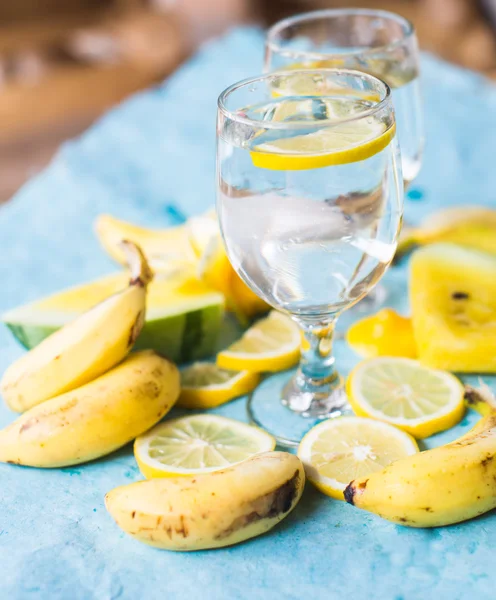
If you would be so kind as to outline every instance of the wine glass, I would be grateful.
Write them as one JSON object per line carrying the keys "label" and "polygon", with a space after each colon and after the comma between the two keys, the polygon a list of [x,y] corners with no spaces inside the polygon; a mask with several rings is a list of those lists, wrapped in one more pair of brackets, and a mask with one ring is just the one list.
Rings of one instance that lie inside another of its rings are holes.
{"label": "wine glass", "polygon": [[[420,89],[418,44],[413,24],[401,16],[387,11],[364,9],[329,9],[300,14],[280,21],[270,28],[266,36],[264,70],[268,72],[284,69],[337,67],[354,69],[373,74],[387,83],[391,89],[395,112],[402,158],[402,168],[405,190],[420,171],[424,142],[423,114]],[[356,308],[361,312],[368,312],[381,306],[387,297],[387,290],[380,284]]]}
{"label": "wine glass", "polygon": [[402,168],[405,188],[413,181],[420,171],[424,141],[423,114],[420,90],[418,42],[413,24],[401,16],[387,11],[363,9],[330,9],[301,14],[280,21],[270,28],[266,36],[264,70],[268,72],[294,68],[322,68],[333,67],[353,69],[372,74],[386,82],[391,87],[402,159]]}
{"label": "wine glass", "polygon": [[360,300],[381,278],[394,256],[402,216],[403,190],[400,157],[390,90],[386,83],[369,74],[343,69],[302,69],[268,74],[234,84],[220,95],[218,103],[217,136],[217,207],[221,231],[229,258],[235,270],[250,288],[273,307],[289,315],[302,329],[302,359],[297,370],[266,377],[249,399],[248,410],[251,421],[267,430],[283,445],[297,445],[304,433],[319,420],[342,414],[348,407],[342,379],[335,368],[332,347],[334,327],[340,313]]}

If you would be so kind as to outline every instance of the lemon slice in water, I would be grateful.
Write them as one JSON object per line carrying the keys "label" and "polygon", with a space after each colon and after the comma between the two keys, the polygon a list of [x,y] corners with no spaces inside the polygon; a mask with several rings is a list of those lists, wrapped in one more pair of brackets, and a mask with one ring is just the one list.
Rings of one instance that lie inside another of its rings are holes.
{"label": "lemon slice in water", "polygon": [[134,454],[141,472],[146,478],[184,476],[194,475],[219,470],[243,461],[256,454],[274,450],[275,440],[266,432],[238,421],[215,415],[201,414],[166,421],[157,425],[147,433],[137,438],[134,445]]}
{"label": "lemon slice in water", "polygon": [[382,121],[372,118],[364,118],[356,121],[339,123],[310,133],[279,139],[254,146],[250,153],[253,163],[256,167],[275,170],[304,170],[346,164],[361,161],[371,157],[386,148],[393,138],[396,130],[394,124],[388,128]]}

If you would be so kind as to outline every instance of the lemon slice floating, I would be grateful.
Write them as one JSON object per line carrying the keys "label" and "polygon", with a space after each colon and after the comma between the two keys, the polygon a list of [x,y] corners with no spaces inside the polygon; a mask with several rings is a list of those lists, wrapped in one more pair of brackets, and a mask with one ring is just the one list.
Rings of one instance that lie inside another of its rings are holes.
{"label": "lemon slice floating", "polygon": [[246,394],[253,390],[259,382],[261,376],[257,373],[246,371],[240,372],[222,369],[213,363],[203,362],[197,362],[181,371],[181,392],[178,402],[178,406],[194,409],[206,409],[218,406],[232,399]]}
{"label": "lemon slice floating", "polygon": [[254,371],[259,372],[274,372],[287,369],[295,365],[299,361],[301,337],[297,325],[288,317],[276,311],[272,311],[269,316],[259,321],[244,333],[242,338],[217,355],[217,365],[225,369]]}
{"label": "lemon slice floating", "polygon": [[275,446],[275,440],[268,434],[261,430],[237,421],[215,415],[202,414],[175,419],[158,424],[147,433],[137,438],[134,445],[134,454],[141,472],[146,478],[187,476],[211,472],[239,463],[258,453],[272,451]]}
{"label": "lemon slice floating", "polygon": [[407,358],[382,357],[363,361],[350,373],[347,383],[347,391],[351,406],[357,415],[370,417],[391,423],[418,438],[424,438],[454,426],[464,414],[464,388],[460,381],[450,373],[425,367],[418,362]]}
{"label": "lemon slice floating", "polygon": [[393,138],[396,130],[394,124],[388,128],[382,121],[372,118],[363,118],[356,121],[339,123],[311,133],[280,139],[254,146],[250,153],[253,163],[256,167],[275,170],[300,170],[347,164],[364,160],[371,157],[386,148]]}
{"label": "lemon slice floating", "polygon": [[309,480],[324,493],[334,498],[344,500],[343,492],[350,481],[380,470],[396,460],[418,452],[418,447],[414,439],[406,433],[386,423],[361,417],[341,417],[334,419],[326,420],[310,430],[301,441],[298,450],[298,456],[303,463]]}

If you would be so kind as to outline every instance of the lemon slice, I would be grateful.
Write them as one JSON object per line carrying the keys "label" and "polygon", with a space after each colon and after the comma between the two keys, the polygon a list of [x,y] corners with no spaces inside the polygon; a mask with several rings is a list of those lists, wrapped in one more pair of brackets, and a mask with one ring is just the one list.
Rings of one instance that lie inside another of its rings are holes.
{"label": "lemon slice", "polygon": [[464,388],[460,381],[448,372],[430,369],[411,359],[392,357],[382,357],[363,361],[356,366],[350,374],[347,383],[347,390],[351,406],[357,415],[370,417],[391,423],[420,439],[454,426],[463,417],[464,407]]}
{"label": "lemon slice", "polygon": [[191,218],[188,223],[190,242],[198,258],[197,271],[197,277],[208,285],[220,292],[225,296],[228,308],[235,313],[241,323],[246,323],[246,317],[251,317],[257,314],[268,312],[268,305],[251,291],[235,272],[232,267],[225,251],[216,217],[215,211],[213,210],[204,216]]}
{"label": "lemon slice", "polygon": [[411,358],[416,358],[417,352],[411,319],[402,316],[390,308],[385,308],[374,314],[364,318],[351,325],[346,334],[346,340],[353,350],[364,358],[371,358],[379,356],[397,356]]}
{"label": "lemon slice", "polygon": [[378,153],[388,146],[395,134],[395,124],[386,129],[386,124],[374,118],[364,118],[357,121],[338,123],[330,127],[323,128],[315,132],[276,140],[255,146],[250,153],[253,163],[256,167],[275,170],[300,170],[347,164],[364,160]]}
{"label": "lemon slice", "polygon": [[144,435],[137,438],[134,445],[134,454],[141,472],[146,478],[163,477],[187,476],[211,472],[222,469],[243,461],[256,454],[273,450],[276,442],[268,433],[256,428],[237,421],[215,415],[201,414],[167,421],[159,424]]}
{"label": "lemon slice", "polygon": [[267,317],[259,321],[244,333],[242,338],[217,355],[217,365],[225,369],[254,371],[259,372],[269,371],[274,372],[290,368],[299,361],[301,337],[297,325],[288,317],[276,311],[272,311]]}
{"label": "lemon slice", "polygon": [[208,245],[211,239],[220,235],[215,209],[211,209],[205,214],[200,216],[190,217],[187,222],[188,236],[193,250],[198,258],[200,258]]}
{"label": "lemon slice", "polygon": [[418,447],[414,439],[406,433],[386,423],[361,417],[342,417],[334,419],[326,420],[310,430],[301,440],[298,450],[298,456],[305,466],[305,471],[310,481],[324,493],[334,498],[344,500],[343,492],[350,481],[383,469],[394,461],[417,452]]}
{"label": "lemon slice", "polygon": [[192,409],[206,409],[215,407],[235,398],[246,394],[253,390],[259,382],[261,376],[254,372],[244,371],[240,372],[222,369],[213,363],[205,362],[197,362],[181,371],[181,393],[177,405]]}

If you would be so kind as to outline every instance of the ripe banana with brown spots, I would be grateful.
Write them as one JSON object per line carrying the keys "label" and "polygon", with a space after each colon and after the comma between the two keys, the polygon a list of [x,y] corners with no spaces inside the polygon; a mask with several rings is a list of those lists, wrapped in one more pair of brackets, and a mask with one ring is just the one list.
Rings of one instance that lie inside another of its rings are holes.
{"label": "ripe banana with brown spots", "polygon": [[0,432],[0,461],[36,467],[62,467],[89,461],[109,453],[124,445],[156,424],[171,408],[179,396],[180,384],[179,372],[175,365],[152,351],[144,351],[132,354],[119,365],[90,383],[33,407]]}
{"label": "ripe banana with brown spots", "polygon": [[145,317],[146,289],[153,275],[141,250],[133,243],[124,241],[121,245],[130,269],[130,282],[126,289],[108,298],[51,335],[9,367],[6,371],[0,384],[3,397],[10,408],[18,412],[23,412],[42,402],[88,383],[118,364],[130,351],[143,326]]}
{"label": "ripe banana with brown spots", "polygon": [[467,520],[482,514],[496,507],[496,413],[491,412],[466,434],[452,443],[398,460],[383,470],[353,481],[349,484],[344,493],[347,502],[397,524],[413,527],[434,527],[447,525]]}
{"label": "ripe banana with brown spots", "polygon": [[186,477],[151,479],[116,488],[107,494],[105,500],[106,508],[119,527],[139,541],[159,548],[178,551],[189,551],[214,548],[235,544],[267,532],[289,514],[297,504],[303,491],[305,478],[302,462],[294,455],[283,452],[268,452],[259,454],[243,462],[222,470],[190,478]]}

